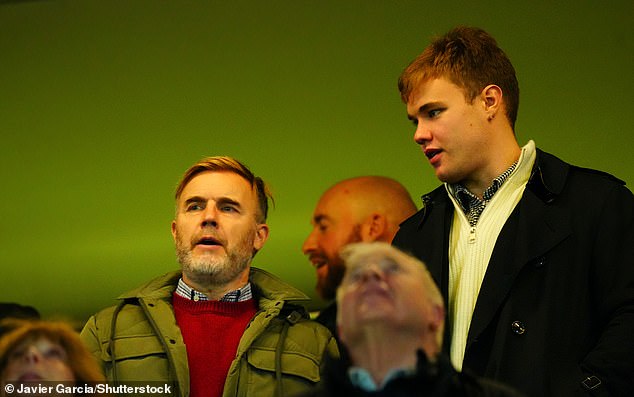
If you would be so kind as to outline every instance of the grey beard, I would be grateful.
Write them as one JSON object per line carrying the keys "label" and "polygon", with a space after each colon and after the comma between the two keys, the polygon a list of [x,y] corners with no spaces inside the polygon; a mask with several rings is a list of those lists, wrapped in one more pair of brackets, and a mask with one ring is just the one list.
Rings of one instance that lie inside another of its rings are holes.
{"label": "grey beard", "polygon": [[176,251],[178,260],[182,267],[182,271],[193,281],[200,284],[223,285],[235,280],[248,266],[251,260],[251,254],[243,252],[230,252],[226,258],[220,259],[214,257],[193,259],[191,250],[177,246]]}

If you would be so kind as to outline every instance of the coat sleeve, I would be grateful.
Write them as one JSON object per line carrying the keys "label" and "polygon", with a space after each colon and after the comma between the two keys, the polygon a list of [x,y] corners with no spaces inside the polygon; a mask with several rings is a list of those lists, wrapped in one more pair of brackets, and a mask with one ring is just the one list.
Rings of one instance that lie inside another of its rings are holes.
{"label": "coat sleeve", "polygon": [[327,363],[330,358],[338,359],[340,355],[337,342],[335,338],[331,336],[328,342],[321,361],[320,368],[320,379],[323,379],[327,369]]}
{"label": "coat sleeve", "polygon": [[599,380],[612,396],[631,396],[634,392],[634,307],[634,197],[628,189],[621,185],[604,193],[606,198],[596,230],[596,243],[590,252],[593,264],[591,277],[594,281],[594,291],[587,292],[594,295],[602,328],[596,346],[586,356],[581,365],[583,371],[590,377],[583,383],[586,388],[590,387]]}
{"label": "coat sleeve", "polygon": [[98,336],[98,331],[96,323],[96,316],[91,316],[80,333],[80,337],[82,341],[89,351],[97,361],[102,368],[103,371],[104,367],[104,362],[102,358],[102,354],[101,343]]}

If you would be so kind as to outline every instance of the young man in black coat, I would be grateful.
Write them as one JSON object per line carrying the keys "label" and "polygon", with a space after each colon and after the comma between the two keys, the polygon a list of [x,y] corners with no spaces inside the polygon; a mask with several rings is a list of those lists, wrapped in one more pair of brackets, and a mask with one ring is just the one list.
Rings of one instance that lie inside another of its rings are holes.
{"label": "young man in black coat", "polygon": [[605,173],[573,166],[536,148],[532,140],[520,148],[514,130],[519,100],[519,89],[513,66],[494,38],[479,28],[458,27],[432,42],[404,71],[399,80],[400,93],[415,127],[414,140],[421,148],[443,186],[423,197],[423,209],[403,223],[392,244],[412,253],[426,263],[448,302],[447,350],[455,367],[505,382],[532,396],[634,396],[634,197],[621,181]]}

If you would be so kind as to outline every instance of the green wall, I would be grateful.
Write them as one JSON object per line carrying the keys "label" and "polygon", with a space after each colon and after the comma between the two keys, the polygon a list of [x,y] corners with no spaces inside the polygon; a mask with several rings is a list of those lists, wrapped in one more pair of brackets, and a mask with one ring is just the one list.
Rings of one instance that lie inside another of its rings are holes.
{"label": "green wall", "polygon": [[491,31],[515,63],[522,92],[517,131],[521,145],[531,138],[542,148],[578,165],[602,169],[634,184],[634,164],[632,160],[634,19],[633,2],[543,1],[434,2],[405,0],[309,1],[216,1],[54,0],[48,1],[0,1],[0,223],[0,301],[15,301],[36,306],[46,317],[61,316],[81,321],[100,308],[111,304],[117,295],[154,276],[177,267],[169,228],[173,212],[173,189],[185,168],[205,155],[227,154],[241,159],[272,185],[277,205],[270,215],[271,238],[254,263],[283,277],[313,296],[314,272],[299,248],[309,230],[310,213],[321,192],[339,179],[362,174],[389,175],[402,181],[416,198],[438,184],[412,137],[413,132],[395,86],[400,71],[423,49],[431,37],[459,24],[477,25]]}

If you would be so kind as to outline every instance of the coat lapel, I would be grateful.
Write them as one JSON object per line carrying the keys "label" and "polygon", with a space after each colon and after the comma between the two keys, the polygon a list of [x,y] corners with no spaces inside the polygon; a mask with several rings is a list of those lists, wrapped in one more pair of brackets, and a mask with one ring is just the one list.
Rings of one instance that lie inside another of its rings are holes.
{"label": "coat lapel", "polygon": [[[429,208],[421,210],[422,214],[419,220],[418,229],[415,235],[416,241],[412,242],[412,246],[414,250],[413,254],[424,262],[433,278],[439,287],[444,300],[445,307],[448,307],[448,274],[449,270],[448,257],[449,233],[453,217],[453,205],[451,204],[443,186],[441,194],[436,194],[434,201],[430,198],[424,199],[424,205]],[[446,326],[444,332],[443,345],[442,347],[443,351],[449,352],[450,344],[451,340],[450,335],[450,327]],[[434,211],[430,210],[433,205]],[[448,316],[445,320],[449,321]]]}
{"label": "coat lapel", "polygon": [[448,289],[448,254],[449,232],[453,215],[453,206],[448,206],[449,200],[446,194],[440,195],[436,195],[436,198],[425,203],[426,206],[433,206],[433,212],[429,207],[429,212],[424,214],[420,222],[417,237],[418,242],[413,245],[415,251],[414,255],[422,260],[426,265],[432,276],[440,288],[442,293],[445,298],[445,304],[447,303]]}
{"label": "coat lapel", "polygon": [[566,214],[561,213],[533,193],[530,189],[526,189],[522,198],[504,226],[497,240],[479,293],[470,328],[467,343],[467,350],[473,340],[479,336],[492,320],[509,293],[514,282],[522,268],[532,261],[542,256],[571,234],[570,224]]}

